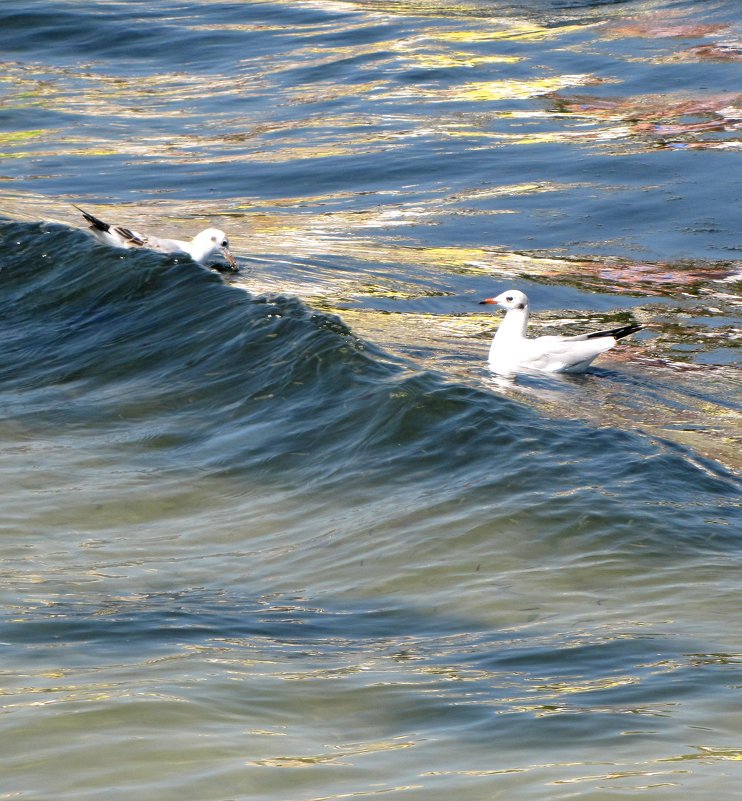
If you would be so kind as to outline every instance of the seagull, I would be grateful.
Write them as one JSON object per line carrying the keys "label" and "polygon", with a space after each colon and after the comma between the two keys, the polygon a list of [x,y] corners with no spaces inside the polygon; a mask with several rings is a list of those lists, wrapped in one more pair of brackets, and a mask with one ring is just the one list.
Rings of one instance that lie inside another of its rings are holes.
{"label": "seagull", "polygon": [[644,328],[641,324],[634,324],[607,330],[573,336],[543,336],[533,339],[527,339],[526,332],[529,316],[529,304],[527,294],[512,288],[495,297],[482,300],[481,304],[496,304],[504,308],[507,312],[494,337],[489,353],[489,365],[493,371],[503,374],[511,374],[519,370],[528,369],[557,373],[583,373],[598,355],[614,347],[618,340]]}
{"label": "seagull", "polygon": [[195,261],[203,266],[210,266],[206,263],[220,252],[232,272],[236,272],[238,268],[235,260],[230,252],[227,238],[222,230],[215,228],[208,228],[200,232],[189,242],[146,235],[122,226],[107,223],[78,207],[74,206],[90,224],[90,229],[95,237],[101,242],[111,246],[125,249],[134,248],[145,248],[164,253],[186,253]]}

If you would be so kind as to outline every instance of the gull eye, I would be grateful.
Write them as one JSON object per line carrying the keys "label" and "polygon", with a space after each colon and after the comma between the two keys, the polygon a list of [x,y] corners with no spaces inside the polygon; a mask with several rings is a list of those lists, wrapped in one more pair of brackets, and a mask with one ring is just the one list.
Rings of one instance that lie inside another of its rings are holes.
{"label": "gull eye", "polygon": [[221,247],[227,248],[228,246],[228,241],[225,239],[222,243]]}
{"label": "gull eye", "polygon": [[507,296],[506,299],[507,302],[512,302],[513,300],[513,296]]}

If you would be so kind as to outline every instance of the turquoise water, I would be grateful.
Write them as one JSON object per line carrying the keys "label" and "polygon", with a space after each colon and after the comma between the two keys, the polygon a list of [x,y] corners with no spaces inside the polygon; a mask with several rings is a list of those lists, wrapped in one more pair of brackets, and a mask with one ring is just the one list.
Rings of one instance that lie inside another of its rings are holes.
{"label": "turquoise water", "polygon": [[[0,9],[3,73],[0,89],[0,388],[1,798],[313,801],[337,799],[735,799],[742,779],[741,676],[738,311],[742,28],[735,2],[516,3],[9,2]],[[586,376],[499,381],[486,371],[486,350],[499,317],[477,303],[510,285],[529,292],[540,332],[642,321],[648,329],[604,356]],[[180,257],[109,249],[91,240],[72,202],[133,228],[186,237],[212,223],[226,230],[242,271],[226,278]]]}

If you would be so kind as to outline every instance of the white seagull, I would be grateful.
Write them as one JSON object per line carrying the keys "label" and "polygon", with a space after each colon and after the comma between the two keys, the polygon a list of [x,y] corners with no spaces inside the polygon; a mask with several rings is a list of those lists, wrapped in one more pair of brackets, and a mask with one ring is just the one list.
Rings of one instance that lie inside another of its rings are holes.
{"label": "white seagull", "polygon": [[196,235],[190,242],[146,235],[122,226],[109,224],[76,206],[74,206],[90,224],[90,230],[98,240],[110,246],[127,249],[132,248],[145,248],[164,253],[186,253],[195,261],[203,266],[212,266],[206,263],[218,254],[222,255],[227,262],[231,271],[236,272],[238,268],[235,260],[230,252],[227,238],[222,230],[215,228],[207,228]]}
{"label": "white seagull", "polygon": [[520,290],[510,289],[495,297],[482,300],[481,304],[496,304],[504,308],[507,312],[494,337],[489,353],[489,365],[493,371],[503,374],[512,374],[520,370],[527,369],[558,373],[579,373],[584,371],[599,354],[612,348],[618,340],[642,329],[642,325],[634,324],[607,330],[573,336],[543,336],[533,339],[527,339],[526,332],[529,316],[528,297]]}

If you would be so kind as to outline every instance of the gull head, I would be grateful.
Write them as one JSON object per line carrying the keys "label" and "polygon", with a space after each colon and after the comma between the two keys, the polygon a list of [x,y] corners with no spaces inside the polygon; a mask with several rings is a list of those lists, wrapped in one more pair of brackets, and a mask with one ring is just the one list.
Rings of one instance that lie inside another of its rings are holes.
{"label": "gull head", "polygon": [[515,289],[511,289],[504,292],[495,297],[490,298],[480,301],[481,304],[495,304],[500,306],[508,311],[515,310],[528,310],[528,298],[526,294],[521,291]]}
{"label": "gull head", "polygon": [[237,264],[229,249],[229,243],[225,234],[222,230],[214,228],[209,228],[202,231],[193,238],[191,245],[192,250],[191,254],[196,261],[204,263],[218,254],[222,255],[232,270],[237,271]]}

